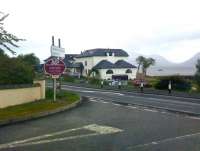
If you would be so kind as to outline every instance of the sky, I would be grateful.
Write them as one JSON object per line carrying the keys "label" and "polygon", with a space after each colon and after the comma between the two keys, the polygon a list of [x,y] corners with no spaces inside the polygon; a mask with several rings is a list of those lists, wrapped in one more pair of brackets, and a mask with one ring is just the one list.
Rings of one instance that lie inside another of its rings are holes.
{"label": "sky", "polygon": [[200,0],[0,0],[0,11],[6,13],[10,14],[4,22],[5,29],[21,38],[27,39],[19,44],[21,47],[15,50],[19,54],[34,53],[42,60],[50,56],[51,35],[54,35],[56,39],[61,37],[61,44],[65,49],[65,53],[79,53],[87,49],[100,48],[119,48],[123,49],[129,53],[131,58],[136,53],[147,55],[161,55],[170,61],[178,63],[187,60],[200,51],[200,21],[199,17],[200,13]]}

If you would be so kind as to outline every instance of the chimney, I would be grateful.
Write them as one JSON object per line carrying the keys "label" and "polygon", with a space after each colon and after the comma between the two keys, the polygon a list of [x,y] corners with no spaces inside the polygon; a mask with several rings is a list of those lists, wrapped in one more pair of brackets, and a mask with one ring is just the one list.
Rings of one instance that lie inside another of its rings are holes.
{"label": "chimney", "polygon": [[59,37],[58,41],[58,45],[60,49],[61,47],[61,42]]}
{"label": "chimney", "polygon": [[52,36],[52,46],[54,46],[54,36]]}

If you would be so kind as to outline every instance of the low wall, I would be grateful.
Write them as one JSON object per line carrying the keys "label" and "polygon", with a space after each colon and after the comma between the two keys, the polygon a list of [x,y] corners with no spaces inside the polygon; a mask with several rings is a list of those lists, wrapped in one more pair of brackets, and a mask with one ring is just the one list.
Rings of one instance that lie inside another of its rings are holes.
{"label": "low wall", "polygon": [[45,81],[36,81],[33,83],[40,83],[40,86],[27,88],[9,89],[0,90],[0,108],[4,108],[10,106],[17,105],[30,102],[37,100],[44,99],[45,97]]}

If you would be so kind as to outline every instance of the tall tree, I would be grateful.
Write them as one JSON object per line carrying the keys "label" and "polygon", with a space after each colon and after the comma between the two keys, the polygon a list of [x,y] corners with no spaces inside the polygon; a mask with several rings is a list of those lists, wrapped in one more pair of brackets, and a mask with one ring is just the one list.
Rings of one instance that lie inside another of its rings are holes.
{"label": "tall tree", "polygon": [[138,63],[137,74],[139,72],[140,68],[142,68],[142,72],[144,76],[146,76],[147,70],[150,66],[155,64],[155,60],[152,58],[147,58],[142,56],[138,56],[140,57],[136,58],[136,62]]}
{"label": "tall tree", "polygon": [[145,59],[142,64],[142,69],[144,76],[146,76],[147,70],[149,67],[155,64],[155,60],[152,58],[145,58]]}
{"label": "tall tree", "polygon": [[24,39],[20,39],[16,36],[10,33],[5,30],[3,25],[4,25],[3,21],[9,16],[9,14],[5,14],[1,12],[0,13],[0,50],[3,51],[7,50],[13,54],[17,53],[11,48],[14,47],[19,47],[16,43],[23,40]]}
{"label": "tall tree", "polygon": [[137,69],[137,73],[139,73],[139,71],[141,67],[141,66],[146,58],[142,56],[140,56],[136,58],[136,61],[138,65]]}

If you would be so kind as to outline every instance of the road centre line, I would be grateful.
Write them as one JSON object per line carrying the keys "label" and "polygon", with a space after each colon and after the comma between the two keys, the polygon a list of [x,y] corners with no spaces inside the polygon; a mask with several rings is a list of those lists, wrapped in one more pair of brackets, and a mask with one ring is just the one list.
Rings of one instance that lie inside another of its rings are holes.
{"label": "road centre line", "polygon": [[[122,130],[114,127],[101,125],[94,124],[90,124],[85,126],[73,129],[66,130],[53,133],[30,138],[18,141],[16,141],[4,144],[0,144],[0,149],[12,148],[19,147],[34,145],[49,143],[62,141],[67,140],[69,140],[81,138],[94,136],[101,135],[112,134],[122,132],[124,131]],[[48,137],[55,136],[68,133],[73,131],[82,130],[80,129],[85,129],[93,132],[95,133],[91,133],[82,135],[73,136],[63,137],[52,139],[47,139]],[[43,139],[46,138],[46,140],[40,140]],[[36,141],[37,140],[39,141]]]}
{"label": "road centre line", "polygon": [[[111,92],[107,92],[101,91],[97,89],[93,89],[93,90],[97,90],[98,91],[87,91],[89,92],[93,92],[104,93],[113,94],[122,95],[126,97],[136,98],[141,99],[141,98],[153,101],[156,103],[158,103],[165,102],[169,104],[182,105],[189,105],[200,106],[200,104],[198,103],[191,102],[177,101],[173,100],[173,101],[169,99],[157,98],[148,97],[140,96],[126,95],[121,93]],[[83,90],[82,90],[77,90],[75,91],[84,92]],[[71,87],[75,87],[73,86],[68,86]],[[89,88],[90,90],[91,90],[91,88]],[[80,86],[79,88],[81,88]]]}
{"label": "road centre line", "polygon": [[166,102],[170,104],[183,105],[183,104],[187,105],[191,105],[200,106],[200,104],[199,103],[187,102],[176,101],[174,100],[172,101],[168,99],[157,98],[153,98],[149,97],[148,98],[140,96],[136,96],[126,95],[125,97],[139,98],[143,98],[148,100],[148,99],[153,101],[157,103],[162,102]]}
{"label": "road centre line", "polygon": [[[102,98],[99,98],[87,96],[88,97],[90,101],[100,103],[109,103],[113,105],[118,106],[129,108],[134,109],[141,111],[143,111],[154,112],[154,113],[158,112],[162,114],[168,114],[172,115],[172,113],[164,111],[152,109],[152,108],[145,107],[141,107],[139,104],[138,106],[136,105],[133,106],[132,104],[124,105],[119,104],[115,103],[113,103],[111,99],[111,101],[106,101]],[[182,117],[190,119],[199,120],[200,120],[200,117],[190,116],[182,116]],[[179,116],[181,115],[176,114]]]}
{"label": "road centre line", "polygon": [[[80,88],[80,90],[73,90],[75,91],[87,93],[91,93],[95,92],[107,94],[110,94],[123,96],[124,94],[118,92],[110,91],[104,91],[97,89],[85,88],[87,89],[83,88],[86,90],[81,89],[83,87],[78,87],[76,88]],[[72,90],[70,88],[66,88],[66,87],[63,89],[69,89]],[[75,87],[73,86],[66,86],[69,87]]]}
{"label": "road centre line", "polygon": [[149,143],[136,145],[137,146],[132,146],[128,147],[129,151],[131,149],[135,150],[133,149],[139,148],[146,147],[154,145],[159,145],[159,144],[168,142],[175,141],[183,139],[192,137],[200,135],[200,132],[196,133],[194,133],[185,135],[179,136],[173,138],[169,138],[161,140],[155,141]]}

